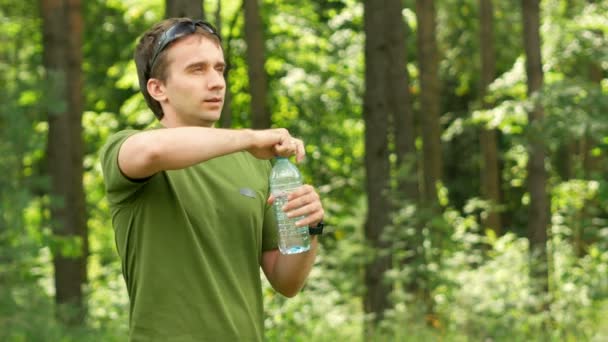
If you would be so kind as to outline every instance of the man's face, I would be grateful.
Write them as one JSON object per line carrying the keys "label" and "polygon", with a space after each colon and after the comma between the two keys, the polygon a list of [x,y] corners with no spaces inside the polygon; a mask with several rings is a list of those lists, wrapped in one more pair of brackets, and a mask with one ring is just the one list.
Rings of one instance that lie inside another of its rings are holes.
{"label": "man's face", "polygon": [[223,105],[226,86],[224,76],[225,63],[222,49],[213,41],[201,35],[192,34],[173,43],[167,52],[167,78],[164,83],[165,93],[168,99],[164,103],[164,109],[165,115],[173,116],[173,120],[177,125],[198,126],[210,127],[219,119]]}

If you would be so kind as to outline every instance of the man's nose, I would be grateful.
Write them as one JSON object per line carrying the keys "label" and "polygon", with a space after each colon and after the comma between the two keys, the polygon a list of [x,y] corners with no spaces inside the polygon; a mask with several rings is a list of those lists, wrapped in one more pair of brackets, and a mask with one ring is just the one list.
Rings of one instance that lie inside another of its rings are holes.
{"label": "man's nose", "polygon": [[211,89],[223,89],[225,86],[225,80],[223,74],[224,73],[216,72],[212,72],[210,77],[208,81],[208,87]]}

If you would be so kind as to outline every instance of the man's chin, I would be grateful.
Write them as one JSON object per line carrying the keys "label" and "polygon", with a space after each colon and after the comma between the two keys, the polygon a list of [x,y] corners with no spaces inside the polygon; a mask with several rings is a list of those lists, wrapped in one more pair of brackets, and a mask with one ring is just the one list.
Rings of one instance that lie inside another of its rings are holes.
{"label": "man's chin", "polygon": [[221,111],[205,111],[200,117],[202,121],[209,122],[213,123],[219,120],[221,116]]}

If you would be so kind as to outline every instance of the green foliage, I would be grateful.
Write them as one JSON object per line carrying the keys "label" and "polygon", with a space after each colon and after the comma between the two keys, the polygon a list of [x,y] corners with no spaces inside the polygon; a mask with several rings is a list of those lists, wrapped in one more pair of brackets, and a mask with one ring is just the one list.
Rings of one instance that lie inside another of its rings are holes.
{"label": "green foliage", "polygon": [[[387,314],[376,340],[383,341],[405,340],[420,341],[439,339],[449,341],[485,340],[502,341],[525,340],[599,340],[607,335],[604,317],[608,306],[605,300],[608,287],[608,251],[603,247],[608,241],[608,233],[589,246],[589,254],[580,259],[574,252],[563,225],[555,223],[552,230],[551,252],[554,257],[551,263],[551,312],[539,312],[533,308],[541,304],[541,296],[530,282],[528,240],[509,233],[497,238],[490,232],[480,232],[479,212],[487,209],[482,202],[476,200],[468,203],[465,213],[450,208],[438,219],[453,228],[449,244],[443,246],[441,263],[395,263],[395,267],[386,277],[395,286],[391,296],[395,305]],[[267,338],[272,341],[287,340],[303,341],[312,339],[321,341],[344,340],[361,341],[364,318],[360,303],[352,298],[352,285],[355,281],[347,267],[355,262],[362,266],[366,251],[356,248],[361,242],[352,237],[340,240],[332,255],[322,248],[318,262],[304,291],[296,298],[287,300],[277,295],[266,285],[265,293]],[[553,198],[553,222],[570,222],[576,219],[583,202],[596,198],[599,192],[592,184],[582,188],[575,183],[565,185]],[[418,298],[412,296],[407,287],[411,280],[425,277],[419,268],[440,276],[432,278],[432,295],[435,302],[434,315],[428,316]],[[399,246],[398,234],[414,235],[411,231],[417,229],[413,225],[399,225],[401,232],[392,232],[396,244],[391,252],[396,261],[408,257],[406,246]],[[410,207],[394,218],[397,224],[404,218],[416,219],[418,213]],[[422,240],[421,244],[428,248],[430,244]],[[332,267],[340,264],[340,273]],[[572,185],[581,190],[573,193]]]}
{"label": "green foliage", "polygon": [[[48,127],[44,116],[49,108],[58,104],[49,103],[49,92],[58,90],[43,82],[41,66],[42,47],[39,8],[28,2],[18,2],[8,6],[2,1],[0,15],[1,36],[3,43],[0,47],[0,79],[4,85],[4,95],[0,99],[0,172],[3,176],[0,180],[0,340],[7,341],[114,341],[123,340],[126,333],[127,315],[126,296],[120,273],[120,266],[115,260],[112,235],[107,211],[97,205],[104,196],[99,174],[93,175],[97,182],[91,182],[92,170],[97,161],[88,156],[85,161],[85,186],[92,215],[89,219],[89,227],[103,226],[103,234],[92,232],[91,239],[89,298],[88,304],[91,314],[86,327],[68,328],[61,325],[53,319],[59,309],[54,306],[53,294],[51,249],[65,256],[75,256],[82,241],[53,235],[50,230],[48,207],[54,200],[46,195],[48,188],[46,169],[45,143]],[[101,98],[94,95],[109,96],[103,99],[104,108],[120,108],[115,104],[123,101],[119,94],[113,92],[113,83],[97,84],[110,81],[105,74],[105,63],[114,62],[118,51],[110,41],[115,42],[117,35],[103,43],[97,39],[103,37],[105,31],[95,28],[85,39],[85,70],[88,93],[87,107],[99,107]],[[102,142],[116,125],[110,125],[115,116],[106,114],[93,121],[89,114],[84,117],[85,137],[88,153],[96,154]],[[103,11],[100,4],[90,2],[85,11],[99,11],[93,18],[109,24],[117,14],[120,19],[124,12]],[[102,271],[94,267],[98,259],[104,260]],[[106,255],[100,259],[98,250],[104,250]],[[103,132],[95,135],[92,131]]]}
{"label": "green foliage", "polygon": [[[556,174],[557,151],[567,142],[589,141],[591,155],[604,159],[608,142],[606,66],[608,62],[608,1],[543,0],[542,28],[545,86],[540,92],[527,97],[520,2],[494,1],[496,64],[497,76],[484,100],[493,107],[482,111],[478,94],[479,75],[478,0],[449,0],[437,2],[440,67],[445,176],[440,192],[442,210],[423,208],[394,194],[396,209],[384,238],[391,243],[389,250],[375,251],[365,245],[362,228],[366,217],[364,186],[364,129],[361,105],[364,83],[362,4],[354,0],[321,0],[307,1],[265,0],[263,6],[270,107],[274,126],[285,127],[306,142],[307,157],[301,168],[307,182],[315,185],[322,197],[329,227],[321,246],[318,261],[302,294],[286,300],[264,284],[266,338],[271,341],[363,341],[365,316],[362,309],[364,264],[373,253],[390,253],[394,266],[385,278],[394,287],[391,296],[394,305],[379,328],[377,340],[509,341],[514,340],[608,340],[608,229],[608,185],[600,173],[586,174],[581,150],[572,156],[574,179],[563,180]],[[84,184],[86,191],[90,248],[87,292],[88,319],[85,327],[67,328],[54,321],[51,249],[59,249],[69,256],[82,241],[67,241],[51,234],[48,207],[55,200],[48,197],[45,145],[47,131],[46,110],[60,104],[49,102],[49,93],[59,90],[43,83],[41,23],[34,3],[0,0],[0,80],[5,94],[0,99],[0,223],[0,341],[121,341],[126,336],[129,310],[100,171],[98,151],[111,133],[127,127],[142,128],[156,121],[139,92],[132,55],[138,34],[162,17],[163,1],[120,0],[83,2],[85,22],[84,52],[85,108],[83,124],[86,147]],[[529,279],[526,228],[529,197],[526,191],[527,139],[535,134],[548,146],[552,209],[549,311],[534,311],[544,300]],[[490,205],[479,199],[479,128],[498,129],[502,187],[502,216],[507,234],[501,237],[480,228]],[[249,126],[249,94],[241,1],[222,2],[224,38],[230,37],[233,128]],[[418,110],[418,80],[414,0],[406,0],[403,14],[408,30],[406,46],[414,108]],[[545,108],[545,121],[531,128],[526,113],[537,102]],[[590,80],[590,72],[598,69],[603,81]],[[429,295],[434,305],[430,313],[424,294]],[[217,4],[205,2],[208,10]],[[237,17],[235,27],[228,26]]]}
{"label": "green foliage", "polygon": [[[309,3],[305,5],[288,2],[274,1],[266,4],[265,10],[267,23],[267,59],[266,68],[269,74],[270,104],[274,126],[288,128],[292,134],[305,139],[307,159],[300,167],[307,182],[316,186],[323,198],[335,198],[340,200],[325,203],[329,223],[337,226],[337,234],[347,234],[351,232],[337,223],[350,214],[349,208],[356,205],[362,191],[364,146],[362,137],[364,130],[361,113],[363,59],[363,42],[361,34],[362,16],[362,6],[354,1]],[[236,113],[247,113],[248,107],[246,85],[232,78],[246,78],[245,60],[237,55],[244,53],[240,42],[233,50],[236,54],[231,72],[231,84],[234,97],[232,106],[237,126],[247,124]],[[319,15],[328,19],[326,25],[319,25]],[[326,12],[318,13],[320,7]]]}

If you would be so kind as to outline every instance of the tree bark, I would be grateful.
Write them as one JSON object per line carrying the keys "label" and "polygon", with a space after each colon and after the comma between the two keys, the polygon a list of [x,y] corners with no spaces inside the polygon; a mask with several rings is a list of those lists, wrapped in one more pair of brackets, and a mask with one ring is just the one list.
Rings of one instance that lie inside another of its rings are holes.
{"label": "tree bark", "polygon": [[[224,75],[226,84],[226,88],[224,100],[224,104],[219,122],[221,128],[230,128],[232,124],[232,94],[230,90],[229,77],[231,56],[230,55],[231,33],[234,25],[229,26],[230,30],[226,40],[224,36],[224,56],[226,64]],[[223,22],[221,18],[222,7],[221,4],[222,0],[217,0],[217,5],[215,15],[215,22],[218,32],[222,32],[223,26]],[[235,18],[238,16],[235,13]]]}
{"label": "tree bark", "polygon": [[[598,146],[598,142],[589,131],[590,129],[590,122],[586,128],[587,132],[583,138],[581,144],[584,148],[582,153],[584,178],[588,180],[598,179],[602,177],[602,171],[605,170],[605,158],[603,155],[599,156],[593,155],[593,150]],[[578,257],[582,258],[585,254],[589,241],[585,237],[585,224],[579,224],[575,231],[574,247]],[[600,94],[601,93],[603,76],[603,70],[599,61],[592,60],[589,66],[589,79]],[[591,215],[587,209],[591,204],[582,208],[580,215],[580,221],[585,222],[591,220]],[[603,37],[604,33],[600,30],[594,30],[593,33],[599,37]],[[588,0],[587,3],[591,4],[597,1]]]}
{"label": "tree bark", "polygon": [[389,104],[386,98],[387,90],[386,73],[385,69],[387,44],[384,28],[385,20],[384,1],[372,0],[364,0],[365,61],[365,90],[363,107],[365,124],[365,143],[366,185],[368,213],[365,228],[365,239],[375,252],[372,259],[365,267],[365,278],[366,292],[364,298],[364,312],[374,315],[372,323],[367,325],[365,332],[369,339],[374,335],[375,325],[384,317],[384,311],[390,307],[389,295],[391,287],[384,280],[384,275],[391,265],[391,257],[387,255],[381,257],[377,252],[388,247],[387,243],[380,239],[389,221],[389,202],[388,195],[390,174],[389,170],[388,149],[388,118]]}
{"label": "tree bark", "polygon": [[[601,163],[602,165],[602,158],[593,155],[593,150],[598,144],[592,135],[586,132],[585,137],[583,137],[585,148],[583,156],[583,168],[586,179],[590,180],[598,177],[602,170]],[[603,71],[600,65],[596,62],[592,61],[589,66],[589,80],[601,91],[601,85],[603,78]],[[603,35],[602,31],[595,32],[596,35]],[[592,3],[594,1],[588,1]]]}
{"label": "tree bark", "polygon": [[[546,148],[539,133],[544,119],[544,110],[540,103],[536,102],[532,111],[528,113],[530,129],[529,139],[528,188],[530,195],[530,206],[528,228],[531,258],[531,276],[539,283],[541,292],[548,293],[547,231],[549,222],[549,201],[547,191],[547,172],[545,168]],[[524,31],[524,45],[526,56],[527,92],[529,97],[543,87],[543,77],[541,51],[541,43],[539,30],[540,26],[540,15],[539,0],[522,0]]]}
{"label": "tree bark", "polygon": [[249,82],[249,89],[251,97],[251,108],[252,128],[259,129],[269,128],[271,124],[271,118],[267,100],[268,88],[267,75],[264,67],[265,63],[265,50],[263,32],[262,20],[259,7],[258,0],[244,0],[245,26],[245,36],[247,44],[247,59]]}
{"label": "tree bark", "polygon": [[[43,0],[41,4],[43,24],[44,62],[49,88],[49,95],[47,112],[49,128],[47,150],[47,157],[51,183],[50,195],[52,228],[54,235],[58,238],[59,246],[52,247],[55,276],[56,302],[58,306],[58,317],[64,322],[70,324],[81,324],[84,320],[86,312],[83,295],[83,286],[87,280],[86,262],[88,251],[85,198],[83,184],[83,158],[82,119],[83,104],[82,85],[82,44],[83,26],[80,0]],[[77,245],[75,255],[65,255],[65,245]]]}
{"label": "tree bark", "polygon": [[[419,188],[417,151],[415,145],[416,134],[415,119],[409,89],[409,77],[407,69],[407,60],[406,45],[407,28],[404,23],[402,14],[403,4],[401,0],[386,0],[385,13],[386,22],[385,35],[387,39],[387,97],[394,124],[395,146],[397,158],[397,193],[419,207],[424,207],[420,201],[421,197]],[[417,223],[415,235],[406,237],[405,245],[410,254],[407,258],[399,261],[401,265],[412,270],[411,277],[405,284],[406,290],[420,303],[424,303],[427,319],[432,318],[434,305],[432,299],[429,278],[427,272],[421,272],[418,265],[426,264],[424,249],[421,247],[425,238],[423,234],[424,224]]]}
{"label": "tree bark", "polygon": [[567,140],[559,145],[558,149],[555,156],[555,169],[561,180],[566,181],[571,179],[575,177],[575,171],[573,158],[578,152],[578,141],[566,138]]}
{"label": "tree bark", "polygon": [[387,0],[385,9],[386,25],[385,35],[387,40],[386,76],[387,82],[387,97],[394,124],[395,147],[398,168],[397,179],[399,192],[405,195],[407,199],[416,203],[419,199],[419,193],[417,175],[417,166],[415,142],[415,123],[409,88],[409,76],[407,68],[407,53],[406,46],[407,28],[403,20],[403,5],[401,0]]}
{"label": "tree bark", "polygon": [[421,93],[420,98],[420,112],[423,136],[423,162],[424,184],[424,201],[433,205],[437,203],[437,185],[442,179],[442,163],[440,114],[440,85],[438,73],[439,62],[436,38],[436,12],[433,0],[416,0],[416,14],[418,25],[417,38]]}
{"label": "tree bark", "polygon": [[183,17],[187,17],[195,19],[205,19],[204,6],[204,0],[165,0],[165,18]]}
{"label": "tree bark", "polygon": [[[486,200],[490,202],[492,206],[487,217],[484,221],[484,226],[493,229],[496,235],[500,235],[502,230],[500,215],[496,208],[500,203],[500,172],[498,160],[497,141],[497,133],[495,129],[490,129],[482,128],[480,135],[480,143],[482,155],[481,171],[482,185],[481,192]],[[479,0],[480,12],[480,41],[481,73],[480,98],[484,109],[490,108],[490,104],[484,100],[488,87],[493,81],[495,77],[495,71],[496,57],[494,45],[493,22],[493,7],[492,0]]]}

